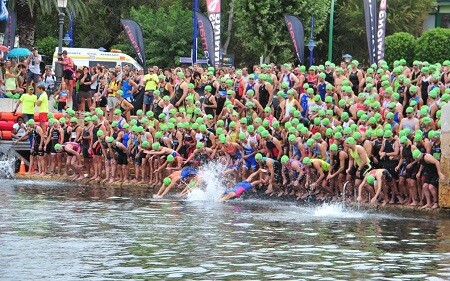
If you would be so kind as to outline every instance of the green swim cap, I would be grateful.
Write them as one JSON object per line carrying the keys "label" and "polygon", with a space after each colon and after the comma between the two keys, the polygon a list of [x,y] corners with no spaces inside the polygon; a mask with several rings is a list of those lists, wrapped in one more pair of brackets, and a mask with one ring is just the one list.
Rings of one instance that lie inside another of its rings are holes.
{"label": "green swim cap", "polygon": [[101,137],[104,136],[104,132],[102,130],[98,130],[97,133],[97,137]]}
{"label": "green swim cap", "polygon": [[152,149],[155,150],[159,150],[161,146],[159,142],[156,142],[152,144]]}
{"label": "green swim cap", "polygon": [[421,150],[415,149],[412,153],[414,159],[420,158],[419,157],[423,154],[419,151]]}
{"label": "green swim cap", "polygon": [[109,143],[112,143],[115,139],[111,136],[110,135],[107,139],[106,137],[106,141]]}
{"label": "green swim cap", "polygon": [[171,163],[172,162],[176,159],[174,157],[171,153],[169,156],[168,154],[166,161],[167,159],[167,162]]}
{"label": "green swim cap", "polygon": [[306,165],[310,165],[311,163],[311,159],[308,157],[304,157],[302,163]]}
{"label": "green swim cap", "polygon": [[198,142],[196,146],[197,149],[203,149],[204,148],[204,144],[202,142]]}
{"label": "green swim cap", "polygon": [[261,153],[257,153],[255,156],[255,160],[260,161],[258,160],[262,160],[263,157]]}
{"label": "green swim cap", "polygon": [[145,141],[141,143],[141,146],[144,148],[148,148],[150,145],[151,144],[147,141]]}
{"label": "green swim cap", "polygon": [[297,139],[295,135],[291,134],[290,136],[289,134],[288,141],[291,142],[295,142]]}
{"label": "green swim cap", "polygon": [[331,143],[329,150],[332,151],[338,151],[338,147],[337,144],[333,143],[332,145]]}
{"label": "green swim cap", "polygon": [[281,158],[281,163],[284,164],[288,162],[289,161],[289,157],[285,155],[284,154]]}
{"label": "green swim cap", "polygon": [[345,142],[348,144],[352,145],[356,143],[354,139],[355,138],[350,137],[348,138],[347,138]]}
{"label": "green swim cap", "polygon": [[164,178],[163,183],[165,186],[169,186],[171,183],[171,179],[169,177],[165,177],[167,178]]}
{"label": "green swim cap", "polygon": [[369,175],[366,179],[366,180],[369,185],[373,185],[375,181],[375,177],[371,175]]}
{"label": "green swim cap", "polygon": [[61,149],[62,147],[62,145],[58,143],[56,145],[55,143],[54,149],[57,151]]}

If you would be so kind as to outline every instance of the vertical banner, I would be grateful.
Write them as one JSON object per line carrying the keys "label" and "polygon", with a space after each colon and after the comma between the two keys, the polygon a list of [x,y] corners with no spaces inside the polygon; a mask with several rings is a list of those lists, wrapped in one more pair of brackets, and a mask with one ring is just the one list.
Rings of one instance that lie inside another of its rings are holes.
{"label": "vertical banner", "polygon": [[14,48],[15,44],[15,40],[17,24],[17,20],[16,13],[13,11],[9,11],[8,16],[8,20],[7,20],[5,32],[3,45],[9,48],[10,50]]}
{"label": "vertical banner", "polygon": [[376,63],[377,61],[377,0],[364,0],[364,8],[366,28],[366,32],[368,44],[369,56],[369,60],[371,64]]}
{"label": "vertical banner", "polygon": [[198,28],[201,42],[204,53],[206,58],[209,59],[209,65],[213,65],[214,66],[216,62],[220,62],[215,60],[214,47],[214,34],[212,25],[208,18],[204,15],[196,11],[196,15],[198,24]]}
{"label": "vertical banner", "polygon": [[378,58],[377,56],[378,61],[383,60],[384,60],[385,48],[385,41],[386,25],[387,15],[386,10],[387,0],[381,0],[380,7],[380,9],[378,17],[378,21],[377,42],[377,46]]}
{"label": "vertical banner", "polygon": [[124,29],[125,33],[130,41],[131,45],[133,48],[136,54],[137,58],[137,60],[142,67],[146,70],[146,65],[145,50],[142,32],[142,30],[139,24],[133,20],[129,19],[121,19],[121,23]]}
{"label": "vertical banner", "polygon": [[209,17],[209,19],[212,25],[214,33],[214,54],[215,62],[219,62],[220,60],[221,37],[221,31],[220,27],[221,21],[221,0],[207,0],[207,9]]}
{"label": "vertical banner", "polygon": [[0,21],[4,21],[8,20],[9,14],[6,4],[7,4],[7,0],[0,0],[1,1],[0,6]]}
{"label": "vertical banner", "polygon": [[303,25],[298,17],[292,15],[286,14],[284,16],[285,20],[288,30],[297,58],[302,65],[304,62],[304,29]]}

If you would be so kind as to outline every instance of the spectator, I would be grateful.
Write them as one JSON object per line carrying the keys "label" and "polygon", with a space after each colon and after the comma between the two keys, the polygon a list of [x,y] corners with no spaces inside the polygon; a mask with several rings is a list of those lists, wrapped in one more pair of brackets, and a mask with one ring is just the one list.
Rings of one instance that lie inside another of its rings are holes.
{"label": "spectator", "polygon": [[37,92],[39,96],[38,100],[36,102],[37,107],[38,105],[39,118],[40,126],[43,130],[45,135],[47,131],[46,123],[48,120],[49,107],[48,104],[48,96],[46,92],[45,91],[45,87],[44,85],[40,85],[36,88],[38,88]]}
{"label": "spectator", "polygon": [[26,132],[26,125],[25,125],[23,117],[18,117],[15,124],[13,125],[13,129],[12,140],[17,140],[23,136]]}
{"label": "spectator", "polygon": [[36,95],[34,93],[34,89],[31,85],[30,87],[29,85],[27,93],[22,95],[16,104],[14,111],[13,109],[13,114],[15,114],[20,104],[22,104],[22,111],[23,117],[25,122],[34,118],[35,106],[37,99]]}
{"label": "spectator", "polygon": [[38,50],[36,47],[32,47],[32,52],[28,57],[26,61],[27,68],[26,83],[26,87],[28,87],[33,81],[35,87],[39,82],[39,78],[41,74],[40,65],[41,60],[42,62],[42,56],[38,54]]}
{"label": "spectator", "polygon": [[152,67],[148,69],[148,74],[144,75],[145,91],[143,102],[143,111],[145,114],[147,110],[153,110],[153,100],[154,98],[153,93],[156,89],[159,81],[159,79],[153,67]]}

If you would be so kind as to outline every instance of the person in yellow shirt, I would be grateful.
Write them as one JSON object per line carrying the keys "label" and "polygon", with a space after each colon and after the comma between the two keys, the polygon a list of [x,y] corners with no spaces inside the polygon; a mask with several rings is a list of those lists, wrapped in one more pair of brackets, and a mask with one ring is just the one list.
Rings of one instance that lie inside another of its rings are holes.
{"label": "person in yellow shirt", "polygon": [[159,82],[159,78],[157,74],[155,73],[155,69],[151,66],[148,70],[148,74],[144,75],[143,79],[145,84],[145,92],[143,102],[143,107],[142,109],[145,115],[147,109],[149,110],[153,110],[153,101],[154,97],[153,93],[157,88],[157,86]]}
{"label": "person in yellow shirt", "polygon": [[38,85],[37,93],[39,97],[36,102],[37,107],[38,105],[39,118],[40,126],[43,130],[45,135],[47,131],[46,121],[47,122],[48,120],[48,114],[49,110],[48,101],[48,96],[46,92],[45,91],[45,85]]}
{"label": "person in yellow shirt", "polygon": [[34,94],[34,88],[31,86],[29,86],[26,94],[22,94],[22,95],[16,104],[14,111],[13,109],[13,114],[15,114],[20,104],[22,104],[22,112],[24,120],[25,123],[29,120],[34,119],[35,104],[37,100],[37,96],[35,95]]}

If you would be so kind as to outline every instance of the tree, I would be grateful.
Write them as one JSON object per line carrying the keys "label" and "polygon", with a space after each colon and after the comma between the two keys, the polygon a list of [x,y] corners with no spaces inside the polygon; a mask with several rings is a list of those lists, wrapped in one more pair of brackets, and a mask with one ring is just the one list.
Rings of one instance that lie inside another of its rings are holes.
{"label": "tree", "polygon": [[141,25],[143,32],[144,42],[146,49],[146,56],[148,65],[155,65],[164,66],[178,64],[179,56],[189,56],[192,45],[192,36],[193,32],[192,27],[192,13],[189,9],[182,7],[182,0],[174,0],[170,8],[166,9],[161,7],[155,10],[153,10],[147,6],[141,6],[137,9],[131,9],[130,13],[131,17]]}
{"label": "tree", "polygon": [[[286,0],[282,1],[276,0],[263,0],[259,1],[245,0],[240,0],[235,2],[235,20],[237,44],[242,47],[239,51],[244,55],[251,56],[253,59],[252,63],[257,63],[259,56],[263,55],[267,63],[269,61],[281,63],[288,61],[293,61],[294,55],[292,47],[283,16],[286,12],[298,16],[302,21],[305,28],[305,40],[309,40],[310,21],[311,15],[315,16],[315,32],[318,33],[324,28],[331,0]],[[316,39],[319,45],[321,41]]]}
{"label": "tree", "polygon": [[[17,12],[17,25],[20,45],[28,48],[34,45],[36,28],[37,24],[36,20],[39,14],[50,16],[58,17],[57,10],[57,1],[49,0],[12,0],[7,4]],[[83,17],[87,15],[88,11],[83,0],[72,0],[68,2],[68,12],[72,11],[78,16]]]}
{"label": "tree", "polygon": [[55,48],[58,44],[58,39],[54,37],[49,36],[44,38],[43,38],[36,41],[36,45],[39,49],[39,53],[46,56],[48,62],[52,60],[55,49]]}
{"label": "tree", "polygon": [[415,48],[416,44],[416,40],[412,34],[403,32],[400,32],[386,37],[385,46],[385,59],[390,65],[396,60],[398,60],[402,58],[406,60],[408,64],[412,64],[414,57]]}
{"label": "tree", "polygon": [[441,63],[445,60],[450,59],[450,29],[436,28],[426,31],[417,41],[415,52],[415,59],[423,61],[427,61],[430,63]]}
{"label": "tree", "polygon": [[[338,61],[343,53],[348,53],[358,60],[368,62],[368,55],[364,13],[362,0],[345,0],[343,1],[336,1],[336,6],[335,27],[334,32],[335,36],[333,41],[334,51],[334,58]],[[417,36],[421,34],[424,19],[430,10],[431,12],[436,0],[388,0],[387,15],[386,36],[398,32],[406,32]]]}

